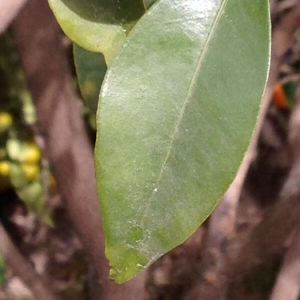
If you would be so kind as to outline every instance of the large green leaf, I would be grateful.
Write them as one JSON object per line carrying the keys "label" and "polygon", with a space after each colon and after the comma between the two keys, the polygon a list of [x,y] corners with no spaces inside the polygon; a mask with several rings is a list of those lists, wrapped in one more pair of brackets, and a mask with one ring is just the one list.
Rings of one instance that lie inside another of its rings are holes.
{"label": "large green leaf", "polygon": [[126,31],[131,29],[136,20],[143,14],[145,9],[142,0],[121,0],[117,1],[109,0],[91,0],[87,1],[77,0],[49,0],[49,3],[59,23],[64,31],[72,40],[85,49],[95,52],[100,52],[104,54],[107,63],[110,64],[112,60],[119,51],[126,38]]}
{"label": "large green leaf", "polygon": [[125,43],[124,47],[108,71],[102,89],[98,111],[98,132],[96,148],[97,181],[106,238],[106,254],[112,268],[110,276],[119,282],[125,281],[159,257],[188,238],[211,212],[233,179],[251,138],[266,80],[269,63],[269,13],[267,0],[161,0],[138,22]]}

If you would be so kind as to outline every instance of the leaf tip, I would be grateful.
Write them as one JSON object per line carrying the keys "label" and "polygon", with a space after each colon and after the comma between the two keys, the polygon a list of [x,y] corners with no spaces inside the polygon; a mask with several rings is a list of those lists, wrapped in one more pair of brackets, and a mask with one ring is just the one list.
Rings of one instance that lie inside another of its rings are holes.
{"label": "leaf tip", "polygon": [[111,269],[110,270],[109,277],[118,283],[121,284],[131,279],[140,272],[148,265],[149,261],[145,255],[139,251],[128,246],[122,246],[107,247],[106,251],[106,255],[109,261]]}

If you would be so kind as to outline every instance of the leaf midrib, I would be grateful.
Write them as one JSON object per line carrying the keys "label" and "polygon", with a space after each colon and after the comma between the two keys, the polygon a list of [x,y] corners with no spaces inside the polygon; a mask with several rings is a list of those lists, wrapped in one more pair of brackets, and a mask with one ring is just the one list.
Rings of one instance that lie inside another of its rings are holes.
{"label": "leaf midrib", "polygon": [[[152,200],[157,190],[164,172],[164,170],[171,153],[173,144],[184,114],[186,108],[190,102],[191,97],[198,75],[200,69],[206,53],[208,49],[208,46],[211,40],[214,33],[214,29],[216,28],[218,24],[223,11],[228,1],[229,0],[224,0],[221,5],[212,24],[211,29],[207,37],[202,50],[199,55],[194,74],[192,78],[184,101],[177,121],[175,125],[174,131],[172,135],[170,140],[170,144],[167,151],[166,156],[162,164],[158,177],[151,195],[149,199],[148,204],[144,209],[142,216],[144,216],[149,207],[149,204]],[[143,217],[140,218],[143,220]]]}

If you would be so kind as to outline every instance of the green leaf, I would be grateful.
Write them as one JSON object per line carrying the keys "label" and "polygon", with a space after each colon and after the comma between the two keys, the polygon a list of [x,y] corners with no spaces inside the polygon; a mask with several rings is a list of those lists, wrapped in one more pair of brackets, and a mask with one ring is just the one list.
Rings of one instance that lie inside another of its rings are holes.
{"label": "green leaf", "polygon": [[101,85],[103,81],[107,68],[103,55],[101,53],[88,51],[75,44],[73,46],[74,59],[76,68],[76,72],[78,77],[78,81],[81,93],[87,105],[92,112],[96,113],[98,102]]}
{"label": "green leaf", "polygon": [[6,274],[6,264],[5,259],[1,254],[0,257],[0,286],[3,286],[6,282],[7,281]]}
{"label": "green leaf", "polygon": [[122,0],[118,1],[106,0],[92,0],[88,1],[76,0],[49,0],[50,5],[60,25],[66,34],[73,41],[82,47],[90,51],[103,53],[109,66],[112,60],[120,50],[126,38],[126,31],[130,31],[131,28],[144,12],[144,6],[142,0]]}
{"label": "green leaf", "polygon": [[98,112],[98,129],[95,153],[97,172],[97,181],[106,238],[106,254],[112,268],[110,276],[118,282],[124,282],[162,255],[187,239],[209,215],[232,181],[249,143],[255,124],[262,94],[265,86],[269,63],[270,30],[268,0],[161,0],[139,21],[126,41],[122,50],[109,69],[102,87]]}
{"label": "green leaf", "polygon": [[156,0],[143,0],[145,8],[148,9],[156,2],[158,1]]}

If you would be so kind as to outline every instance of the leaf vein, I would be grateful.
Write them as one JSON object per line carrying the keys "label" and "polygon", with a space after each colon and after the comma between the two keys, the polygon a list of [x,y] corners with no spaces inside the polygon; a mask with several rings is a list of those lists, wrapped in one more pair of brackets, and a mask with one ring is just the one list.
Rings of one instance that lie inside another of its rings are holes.
{"label": "leaf vein", "polygon": [[[171,137],[170,144],[167,151],[166,156],[163,162],[156,182],[148,203],[150,203],[158,189],[159,184],[163,175],[165,167],[170,156],[174,142],[176,134],[178,133],[179,127],[183,118],[184,113],[190,101],[194,86],[198,76],[198,72],[200,68],[206,53],[208,49],[208,46],[212,38],[214,31],[218,24],[222,13],[228,1],[229,0],[224,0],[219,9],[213,22],[209,33],[207,37],[202,50],[199,55],[194,74],[192,77],[189,87],[178,118],[177,122],[176,122],[174,131]],[[149,205],[146,206],[143,214],[144,216]]]}

